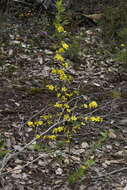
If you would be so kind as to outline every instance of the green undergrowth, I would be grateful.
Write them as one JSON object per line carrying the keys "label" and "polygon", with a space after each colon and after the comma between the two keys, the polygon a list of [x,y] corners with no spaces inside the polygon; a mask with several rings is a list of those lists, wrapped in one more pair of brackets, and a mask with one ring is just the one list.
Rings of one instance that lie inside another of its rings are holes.
{"label": "green undergrowth", "polygon": [[8,150],[7,150],[5,141],[0,135],[0,159],[1,159],[8,153],[12,151]]}
{"label": "green undergrowth", "polygon": [[104,12],[105,18],[102,24],[103,32],[103,38],[105,42],[106,43],[107,43],[109,47],[109,51],[115,56],[112,57],[116,57],[114,59],[119,62],[124,63],[122,67],[127,68],[127,16],[126,18],[127,10],[127,5],[126,0],[120,0],[119,2],[118,0],[117,6],[113,7],[115,6],[106,7]]}
{"label": "green undergrowth", "polygon": [[108,133],[106,130],[105,132],[101,132],[100,135],[101,136],[97,138],[99,139],[91,145],[91,147],[90,151],[86,153],[86,156],[84,160],[81,164],[80,167],[76,168],[74,172],[71,173],[73,174],[70,174],[68,178],[69,184],[75,184],[77,181],[82,179],[82,177],[84,177],[86,173],[89,169],[91,166],[95,165],[95,163],[96,157],[95,159],[94,154],[97,148],[101,148],[102,145],[103,147],[103,145],[108,138]]}

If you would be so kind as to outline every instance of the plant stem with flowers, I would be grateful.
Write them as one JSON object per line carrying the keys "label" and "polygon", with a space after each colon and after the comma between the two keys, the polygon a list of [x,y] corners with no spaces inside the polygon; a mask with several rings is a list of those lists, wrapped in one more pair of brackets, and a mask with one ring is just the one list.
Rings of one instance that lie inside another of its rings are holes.
{"label": "plant stem with flowers", "polygon": [[[74,89],[73,84],[74,79],[72,75],[68,72],[70,67],[71,67],[70,63],[65,59],[65,53],[69,50],[70,46],[67,41],[66,43],[67,35],[67,31],[65,31],[64,26],[60,23],[62,23],[62,15],[64,11],[64,8],[62,4],[64,0],[57,0],[56,3],[56,10],[57,10],[54,23],[55,29],[55,33],[54,37],[56,38],[57,43],[57,47],[58,47],[53,58],[53,63],[51,66],[51,80],[52,82],[47,84],[46,87],[49,91],[51,91],[55,92],[56,97],[56,101],[53,106],[55,114],[49,114],[40,116],[40,121],[36,121],[34,122],[30,121],[26,124],[31,127],[40,127],[41,129],[41,126],[50,127],[54,122],[59,124],[53,128],[52,129],[51,133],[46,135],[42,137],[38,134],[36,134],[36,139],[44,138],[43,139],[44,141],[55,140],[59,137],[59,134],[64,134],[63,137],[64,142],[68,145],[69,157],[70,157],[71,144],[73,140],[73,136],[74,134],[78,134],[81,128],[89,123],[101,123],[103,122],[103,118],[99,116],[94,116],[88,113],[91,109],[95,109],[99,106],[98,105],[96,101],[94,101],[87,103],[83,96],[81,94],[81,97],[79,91],[78,87],[75,91],[75,87]],[[90,158],[90,163],[82,169],[84,170],[85,167],[87,168],[91,166],[93,162],[92,162]],[[60,121],[64,121],[59,126]],[[70,159],[68,163],[71,163]]]}

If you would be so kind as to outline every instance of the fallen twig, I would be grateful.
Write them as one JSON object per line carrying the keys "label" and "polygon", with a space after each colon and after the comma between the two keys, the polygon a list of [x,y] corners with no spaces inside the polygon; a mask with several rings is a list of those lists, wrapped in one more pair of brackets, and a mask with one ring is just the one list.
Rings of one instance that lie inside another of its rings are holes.
{"label": "fallen twig", "polygon": [[127,167],[124,167],[113,171],[100,176],[92,177],[92,179],[98,179],[103,178],[109,176],[110,176],[119,172],[121,172],[125,170],[127,170]]}

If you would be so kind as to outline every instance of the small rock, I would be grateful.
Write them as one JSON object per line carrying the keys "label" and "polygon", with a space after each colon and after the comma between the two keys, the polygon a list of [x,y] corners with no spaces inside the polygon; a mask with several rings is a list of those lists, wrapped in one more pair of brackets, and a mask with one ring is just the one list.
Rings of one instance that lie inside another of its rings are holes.
{"label": "small rock", "polygon": [[22,169],[21,170],[22,166],[20,165],[19,165],[15,167],[13,173],[13,174],[17,174],[21,173]]}
{"label": "small rock", "polygon": [[85,149],[89,147],[89,144],[87,142],[83,142],[81,145],[82,148]]}
{"label": "small rock", "polygon": [[31,155],[29,158],[30,161],[33,161],[34,159],[33,155],[32,157]]}
{"label": "small rock", "polygon": [[41,160],[39,160],[38,163],[38,165],[42,166],[46,166],[48,164],[45,160],[45,162]]}
{"label": "small rock", "polygon": [[56,175],[62,175],[63,171],[63,169],[61,168],[57,168],[56,172],[55,170]]}
{"label": "small rock", "polygon": [[110,150],[112,149],[112,145],[106,145],[106,148]]}

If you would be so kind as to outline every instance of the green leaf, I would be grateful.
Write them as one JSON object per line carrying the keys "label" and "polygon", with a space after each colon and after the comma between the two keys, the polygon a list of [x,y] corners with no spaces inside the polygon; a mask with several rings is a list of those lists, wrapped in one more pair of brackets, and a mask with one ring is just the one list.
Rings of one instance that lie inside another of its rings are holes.
{"label": "green leaf", "polygon": [[0,143],[0,149],[4,147],[4,140],[1,140]]}
{"label": "green leaf", "polygon": [[0,153],[0,158],[2,158],[8,153],[12,151],[9,150],[1,150]]}

